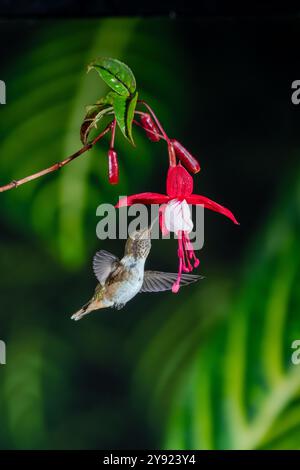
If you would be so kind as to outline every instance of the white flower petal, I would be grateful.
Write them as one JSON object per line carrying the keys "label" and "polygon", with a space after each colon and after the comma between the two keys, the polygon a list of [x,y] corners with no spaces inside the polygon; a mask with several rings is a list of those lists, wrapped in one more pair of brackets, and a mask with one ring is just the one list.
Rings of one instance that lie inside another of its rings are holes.
{"label": "white flower petal", "polygon": [[189,206],[185,200],[181,201],[174,199],[168,203],[166,207],[164,217],[165,215],[165,225],[168,230],[177,233],[180,231],[184,231],[188,233],[192,231],[193,227],[193,223],[191,218],[191,214]]}

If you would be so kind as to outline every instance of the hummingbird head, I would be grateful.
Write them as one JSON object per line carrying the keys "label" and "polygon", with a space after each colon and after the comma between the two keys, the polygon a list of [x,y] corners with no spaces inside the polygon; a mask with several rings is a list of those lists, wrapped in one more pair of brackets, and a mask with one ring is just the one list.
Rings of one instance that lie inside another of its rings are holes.
{"label": "hummingbird head", "polygon": [[146,228],[134,231],[130,234],[125,247],[125,255],[130,255],[135,257],[133,258],[144,258],[146,259],[149,254],[151,247],[151,228]]}

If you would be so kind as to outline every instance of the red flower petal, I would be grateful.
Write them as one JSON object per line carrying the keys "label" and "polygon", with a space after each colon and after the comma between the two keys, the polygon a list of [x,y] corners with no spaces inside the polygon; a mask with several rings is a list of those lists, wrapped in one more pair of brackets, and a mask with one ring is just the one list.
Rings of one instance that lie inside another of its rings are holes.
{"label": "red flower petal", "polygon": [[235,224],[239,225],[239,223],[236,219],[232,212],[228,209],[204,196],[193,194],[192,195],[186,198],[187,202],[190,204],[195,204],[202,205],[206,208],[217,212],[224,215],[225,216],[232,220]]}
{"label": "red flower petal", "polygon": [[193,190],[193,178],[181,164],[176,165],[178,166],[173,167],[169,167],[167,178],[166,192],[170,198],[185,198],[191,195]]}
{"label": "red flower petal", "polygon": [[140,203],[141,204],[161,204],[166,203],[169,201],[169,197],[166,195],[158,193],[146,192],[145,193],[141,193],[121,198],[115,207],[118,208],[126,206],[131,206],[131,205]]}

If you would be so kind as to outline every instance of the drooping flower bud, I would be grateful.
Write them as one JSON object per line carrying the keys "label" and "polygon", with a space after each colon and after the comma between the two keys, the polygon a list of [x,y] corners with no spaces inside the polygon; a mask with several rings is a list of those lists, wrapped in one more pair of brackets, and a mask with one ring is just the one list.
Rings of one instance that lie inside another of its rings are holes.
{"label": "drooping flower bud", "polygon": [[146,114],[141,115],[141,122],[142,126],[146,132],[147,137],[152,141],[157,143],[160,139],[160,137],[158,129],[151,116],[150,115],[145,113]]}
{"label": "drooping flower bud", "polygon": [[108,164],[109,176],[109,180],[110,184],[117,184],[119,179],[119,175],[118,160],[116,151],[112,149],[109,149],[108,154]]}
{"label": "drooping flower bud", "polygon": [[181,143],[174,139],[171,139],[170,143],[171,142],[174,148],[176,155],[181,162],[186,168],[189,171],[193,173],[197,173],[200,171],[200,167],[199,163]]}

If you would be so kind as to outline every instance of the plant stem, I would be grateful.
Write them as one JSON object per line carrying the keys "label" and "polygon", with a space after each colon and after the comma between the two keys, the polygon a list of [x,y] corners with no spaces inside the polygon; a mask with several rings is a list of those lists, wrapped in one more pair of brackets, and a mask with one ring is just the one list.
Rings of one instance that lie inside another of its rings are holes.
{"label": "plant stem", "polygon": [[114,149],[115,136],[116,126],[116,119],[114,119],[111,124],[111,136],[110,149]]}
{"label": "plant stem", "polygon": [[170,166],[175,167],[176,165],[176,155],[175,150],[173,145],[169,140],[168,145],[169,163]]}
{"label": "plant stem", "polygon": [[138,103],[140,103],[144,105],[150,113],[152,116],[157,126],[164,137],[168,145],[169,163],[169,165],[173,167],[176,166],[176,156],[174,148],[162,125],[161,124],[156,115],[152,109],[148,104],[148,103],[143,100],[138,100]]}
{"label": "plant stem", "polygon": [[5,185],[0,187],[0,193],[17,187],[47,174],[51,173],[60,169],[81,155],[89,150],[105,135],[111,130],[113,125],[113,121],[108,124],[106,128],[92,141],[84,146],[76,152],[67,158],[62,161],[58,162],[47,168],[24,178],[18,180],[14,180],[9,183]]}
{"label": "plant stem", "polygon": [[142,100],[138,100],[138,103],[140,103],[144,105],[148,110],[154,119],[160,131],[164,137],[167,142],[169,142],[169,139],[165,131],[157,117],[152,109],[148,104],[148,103]]}

